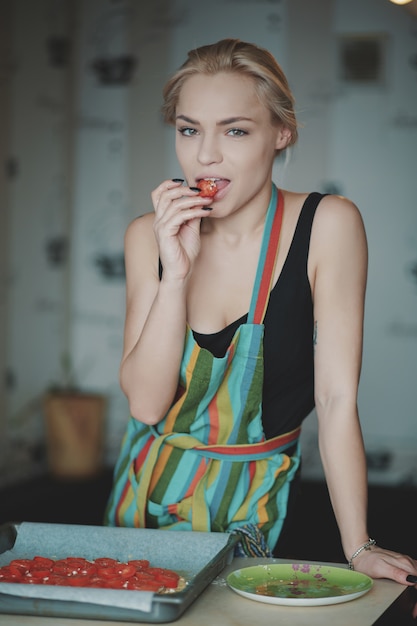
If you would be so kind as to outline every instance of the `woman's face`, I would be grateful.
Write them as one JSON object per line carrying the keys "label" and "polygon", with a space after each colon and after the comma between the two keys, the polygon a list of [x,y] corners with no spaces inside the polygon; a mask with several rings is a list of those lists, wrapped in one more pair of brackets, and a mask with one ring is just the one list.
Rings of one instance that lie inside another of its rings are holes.
{"label": "woman's face", "polygon": [[246,205],[261,194],[269,198],[273,163],[277,149],[285,148],[289,139],[289,133],[286,129],[272,125],[270,112],[257,96],[252,79],[235,74],[223,72],[212,76],[196,75],[187,79],[182,87],[176,111],[176,154],[189,186],[198,186],[199,179],[216,178],[218,191],[213,202],[211,216],[223,215]]}

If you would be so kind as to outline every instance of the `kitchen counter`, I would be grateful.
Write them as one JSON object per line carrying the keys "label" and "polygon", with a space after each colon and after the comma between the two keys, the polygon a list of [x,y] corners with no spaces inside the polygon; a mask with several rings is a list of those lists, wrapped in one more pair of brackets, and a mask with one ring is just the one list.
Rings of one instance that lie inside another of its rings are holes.
{"label": "kitchen counter", "polygon": [[[271,559],[234,559],[194,602],[179,619],[171,623],[183,626],[251,626],[258,624],[265,626],[283,624],[294,626],[317,625],[328,626],[371,626],[400,594],[405,587],[389,580],[375,580],[372,589],[362,597],[339,604],[322,606],[306,607],[282,606],[267,604],[244,598],[229,588],[226,583],[226,577],[231,571],[243,567],[267,563],[271,563]],[[11,615],[0,614],[0,625],[15,626],[121,626],[129,622],[77,619],[39,616]],[[274,563],[286,563],[293,562],[281,559],[273,559]],[[328,565],[337,566],[333,562]],[[145,623],[133,622],[138,625]]]}

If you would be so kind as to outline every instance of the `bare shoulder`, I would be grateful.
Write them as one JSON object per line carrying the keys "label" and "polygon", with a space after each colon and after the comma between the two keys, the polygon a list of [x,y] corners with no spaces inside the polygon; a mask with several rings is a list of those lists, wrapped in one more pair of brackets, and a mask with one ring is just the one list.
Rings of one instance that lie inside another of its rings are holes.
{"label": "bare shoulder", "polygon": [[132,220],[127,227],[125,235],[125,255],[128,257],[132,256],[136,259],[141,258],[141,259],[146,258],[152,259],[157,253],[157,245],[153,229],[154,217],[154,213],[147,213]]}
{"label": "bare shoulder", "polygon": [[130,244],[135,245],[139,242],[143,244],[147,244],[151,245],[155,240],[153,232],[154,213],[148,213],[141,216],[134,218],[129,224],[126,230],[125,237],[125,245],[129,246]]}
{"label": "bare shoulder", "polygon": [[[338,195],[325,195],[320,201],[316,211],[314,222],[316,230],[345,228],[348,224],[355,225],[363,229],[363,222],[360,211],[356,204],[346,197]],[[298,192],[282,190],[287,211],[292,215],[292,219],[297,219],[307,198],[311,194],[304,192]]]}
{"label": "bare shoulder", "polygon": [[327,195],[322,198],[317,208],[313,224],[311,236],[311,251],[317,258],[327,251],[337,251],[341,253],[343,249],[348,250],[353,248],[357,250],[361,248],[366,249],[366,236],[363,219],[359,209],[356,204],[349,199],[345,197],[334,195]]}
{"label": "bare shoulder", "polygon": [[311,234],[309,260],[309,275],[313,289],[318,276],[332,276],[336,284],[346,284],[347,276],[356,277],[361,284],[365,284],[367,271],[368,253],[365,229],[361,214],[357,206],[350,200],[344,197],[333,195],[328,195],[321,200],[316,211]]}
{"label": "bare shoulder", "polygon": [[155,276],[157,272],[158,252],[158,248],[153,229],[154,217],[154,213],[147,213],[131,221],[126,229],[124,246],[125,252],[125,258],[126,276],[130,285],[134,278],[142,280],[141,277],[150,276]]}
{"label": "bare shoulder", "polygon": [[339,231],[343,232],[345,228],[355,228],[360,230],[364,230],[363,220],[359,209],[357,205],[349,199],[345,197],[337,195],[327,195],[322,198],[317,208],[315,219],[315,229],[320,231],[333,232],[334,235]]}

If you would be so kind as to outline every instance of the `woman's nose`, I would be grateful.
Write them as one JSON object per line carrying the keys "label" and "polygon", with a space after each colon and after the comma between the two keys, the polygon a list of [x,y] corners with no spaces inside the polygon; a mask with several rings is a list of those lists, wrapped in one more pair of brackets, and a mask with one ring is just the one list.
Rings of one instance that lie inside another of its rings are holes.
{"label": "woman's nose", "polygon": [[222,159],[222,154],[218,140],[211,136],[206,135],[202,137],[199,147],[198,156],[199,162],[206,165],[212,163],[219,163]]}

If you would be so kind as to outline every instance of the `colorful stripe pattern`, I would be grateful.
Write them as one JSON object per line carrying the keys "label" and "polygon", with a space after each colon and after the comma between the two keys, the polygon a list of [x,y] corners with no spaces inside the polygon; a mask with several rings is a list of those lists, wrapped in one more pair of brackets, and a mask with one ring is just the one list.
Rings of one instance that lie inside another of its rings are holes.
{"label": "colorful stripe pattern", "polygon": [[[268,208],[259,263],[247,322],[238,328],[225,356],[219,359],[195,343],[191,329],[187,327],[180,377],[180,385],[176,400],[166,416],[156,427],[150,427],[130,418],[115,471],[114,482],[105,517],[105,524],[112,525],[185,530],[231,532],[252,524],[261,530],[269,545],[275,545],[285,517],[290,482],[299,465],[298,441],[300,428],[271,440],[265,440],[262,427],[263,344],[263,321],[273,277],[283,208],[282,198],[274,186]],[[295,445],[297,452],[291,457],[284,452]]]}
{"label": "colorful stripe pattern", "polygon": [[273,184],[272,191],[271,204],[276,205],[276,210],[267,212],[265,227],[265,233],[269,232],[270,236],[268,246],[262,246],[256,275],[254,288],[258,293],[258,297],[252,299],[249,316],[255,324],[262,324],[266,311],[269,299],[269,295],[273,282],[278,250],[283,214],[284,203],[282,193],[278,193],[276,188]]}

